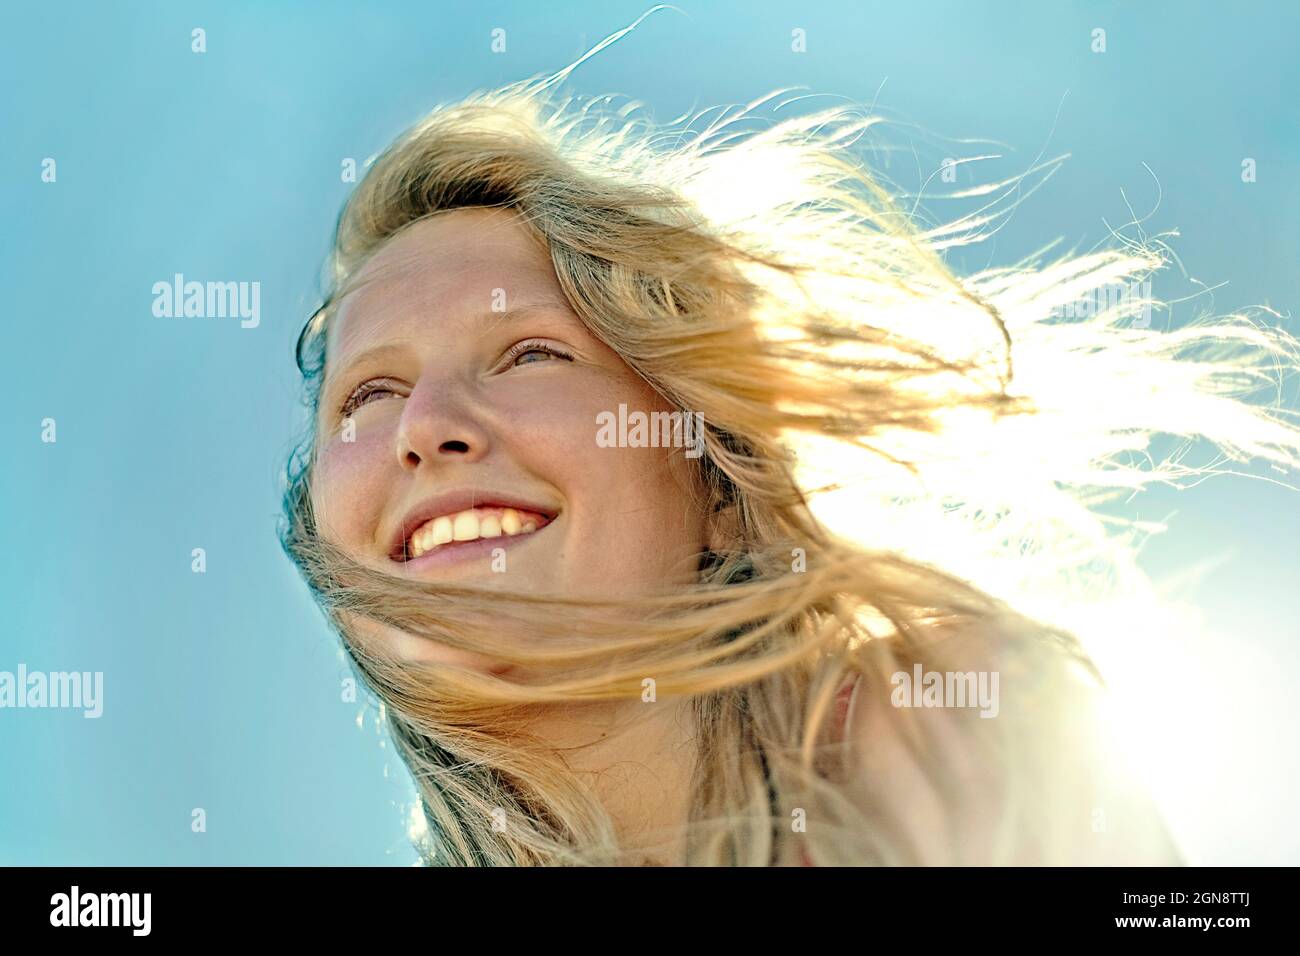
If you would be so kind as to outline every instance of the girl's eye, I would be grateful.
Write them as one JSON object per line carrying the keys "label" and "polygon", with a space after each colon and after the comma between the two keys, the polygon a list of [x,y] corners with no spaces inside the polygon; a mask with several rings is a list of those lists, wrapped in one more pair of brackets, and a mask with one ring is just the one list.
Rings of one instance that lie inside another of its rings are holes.
{"label": "girl's eye", "polygon": [[527,356],[536,354],[566,360],[572,360],[572,356],[543,342],[533,341],[525,341],[512,346],[507,355],[507,362],[510,367],[523,364],[535,364],[539,361],[546,362],[547,358],[525,361],[519,361]]}
{"label": "girl's eye", "polygon": [[[572,356],[546,343],[534,341],[525,341],[512,346],[507,355],[506,362],[508,367],[524,364],[534,364],[547,361],[548,357],[572,361]],[[340,417],[347,418],[359,408],[369,403],[376,396],[392,396],[397,394],[387,379],[379,379],[363,383],[354,390],[343,403],[339,411]],[[541,357],[525,360],[528,356],[535,355]]]}
{"label": "girl's eye", "polygon": [[340,415],[345,418],[349,417],[355,410],[364,405],[369,403],[370,399],[376,395],[396,395],[395,391],[387,386],[387,380],[374,380],[360,385],[349,395],[340,409]]}

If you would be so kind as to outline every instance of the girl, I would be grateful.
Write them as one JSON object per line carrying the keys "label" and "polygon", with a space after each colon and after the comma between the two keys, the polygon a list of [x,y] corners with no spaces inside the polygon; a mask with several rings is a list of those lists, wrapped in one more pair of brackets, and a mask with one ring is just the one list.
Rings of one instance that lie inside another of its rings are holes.
{"label": "girl", "polygon": [[[1121,460],[1158,431],[1212,439],[1237,456],[1294,465],[1300,434],[1277,412],[1241,398],[1269,370],[1294,367],[1293,340],[1237,317],[1165,333],[1148,328],[1144,280],[1164,262],[1151,243],[959,277],[944,260],[945,249],[976,240],[1006,209],[924,229],[854,158],[850,147],[876,121],[839,106],[746,135],[720,120],[702,135],[660,130],[596,102],[560,100],[549,89],[559,76],[509,85],[436,109],[373,161],[337,223],[330,291],[297,343],[314,428],[289,465],[282,542],[340,635],[352,665],[374,693],[422,798],[422,856],[429,865],[1170,864],[1184,857],[1108,731],[1100,676],[1070,628],[1023,612],[1009,583],[998,597],[953,568],[1029,566],[1038,584],[1125,558],[1124,542],[1105,534],[1084,493],[1188,474],[1170,463],[1146,469]],[[1074,306],[1116,284],[1128,291],[1094,310]]]}

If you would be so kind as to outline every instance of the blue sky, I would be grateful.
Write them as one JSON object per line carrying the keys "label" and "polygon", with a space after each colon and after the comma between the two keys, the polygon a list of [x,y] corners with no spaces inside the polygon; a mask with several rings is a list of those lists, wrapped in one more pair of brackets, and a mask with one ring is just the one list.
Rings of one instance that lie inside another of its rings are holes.
{"label": "blue sky", "polygon": [[[411,864],[402,811],[413,791],[368,710],[340,700],[341,657],[274,538],[283,460],[302,425],[291,345],[320,292],[319,273],[348,183],[339,181],[343,158],[363,161],[433,105],[477,89],[562,67],[651,5],[605,0],[599,3],[46,3],[5,8],[0,43],[0,272],[9,312],[0,362],[8,395],[3,411],[0,669],[103,671],[104,716],[57,710],[0,710],[0,864]],[[1142,213],[1160,202],[1147,231],[1179,230],[1174,246],[1191,277],[1214,286],[1216,312],[1265,303],[1288,315],[1300,300],[1300,118],[1292,95],[1300,86],[1300,8],[1283,1],[1242,10],[1205,3],[746,3],[683,1],[574,71],[570,91],[630,95],[663,120],[712,105],[746,103],[779,87],[806,86],[815,107],[843,98],[871,102],[935,138],[995,140],[1004,156],[980,175],[1014,175],[1044,153],[1073,157],[969,263],[1007,263],[1053,239],[1088,248],[1129,217],[1124,196]],[[1256,688],[1207,706],[1259,707],[1250,730],[1269,760],[1207,753],[1204,779],[1218,804],[1204,806],[1194,849],[1205,862],[1300,863],[1300,836],[1290,821],[1297,768],[1300,591],[1295,559],[1300,507],[1294,492],[1263,482],[1219,477],[1188,491],[1153,490],[1126,506],[1134,516],[1170,518],[1171,530],[1148,544],[1143,563],[1159,578],[1201,560],[1223,559],[1195,594],[1211,627],[1269,673],[1229,675]],[[261,283],[260,323],[154,316],[152,286],[174,276]],[[907,188],[918,182],[905,126],[886,172]],[[1241,183],[1241,159],[1256,158],[1258,182]],[[1106,54],[1090,52],[1090,32],[1107,29]],[[206,573],[191,573],[191,549],[205,549]],[[806,31],[807,53],[790,51],[794,27]],[[491,30],[506,29],[506,52],[491,52]],[[205,809],[207,833],[191,832],[193,808]],[[57,443],[41,442],[43,419],[56,420]],[[191,52],[193,28],[206,30],[206,53]],[[57,161],[55,182],[41,181],[45,157]]]}

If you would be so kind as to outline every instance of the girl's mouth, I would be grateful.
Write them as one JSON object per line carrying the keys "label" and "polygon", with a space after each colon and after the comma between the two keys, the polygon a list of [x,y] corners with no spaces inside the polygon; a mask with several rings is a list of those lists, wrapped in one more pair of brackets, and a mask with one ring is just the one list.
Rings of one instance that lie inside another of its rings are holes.
{"label": "girl's mouth", "polygon": [[535,534],[555,519],[541,513],[501,506],[483,506],[435,517],[414,528],[404,541],[402,551],[392,558],[414,569],[448,563],[452,561],[488,555],[496,548],[510,546]]}

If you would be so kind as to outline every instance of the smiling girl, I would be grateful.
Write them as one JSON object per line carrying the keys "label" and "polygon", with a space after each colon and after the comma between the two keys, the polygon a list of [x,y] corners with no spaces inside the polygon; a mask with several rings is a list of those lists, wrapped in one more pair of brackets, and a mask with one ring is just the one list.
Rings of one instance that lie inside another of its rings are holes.
{"label": "smiling girl", "polygon": [[[1294,465],[1300,432],[1240,394],[1293,353],[1283,333],[1233,320],[1168,333],[1133,327],[1146,302],[1126,296],[1113,308],[1063,323],[1060,309],[1103,285],[1147,277],[1162,261],[1146,245],[958,277],[942,259],[945,248],[975,239],[988,217],[923,230],[847,151],[873,122],[839,106],[743,137],[720,122],[693,139],[549,95],[548,82],[527,81],[436,109],[374,161],[338,221],[331,289],[297,343],[314,429],[290,464],[283,543],[342,639],[352,664],[377,697],[422,799],[425,862],[436,865],[1161,864],[1183,859],[1156,809],[1106,732],[1100,677],[1070,630],[1035,619],[920,554],[991,541],[990,553],[1024,552],[1045,576],[1117,553],[1073,492],[1167,479],[1168,470],[1123,464],[1118,455],[1159,431],[1210,438],[1238,455]],[[696,417],[703,455],[669,442],[601,441],[602,423],[621,410]],[[899,676],[934,674],[942,693],[896,695]],[[852,491],[840,518],[814,507],[829,483]],[[998,701],[961,701],[947,691],[964,686],[995,689]],[[929,520],[959,511],[980,521]]]}

